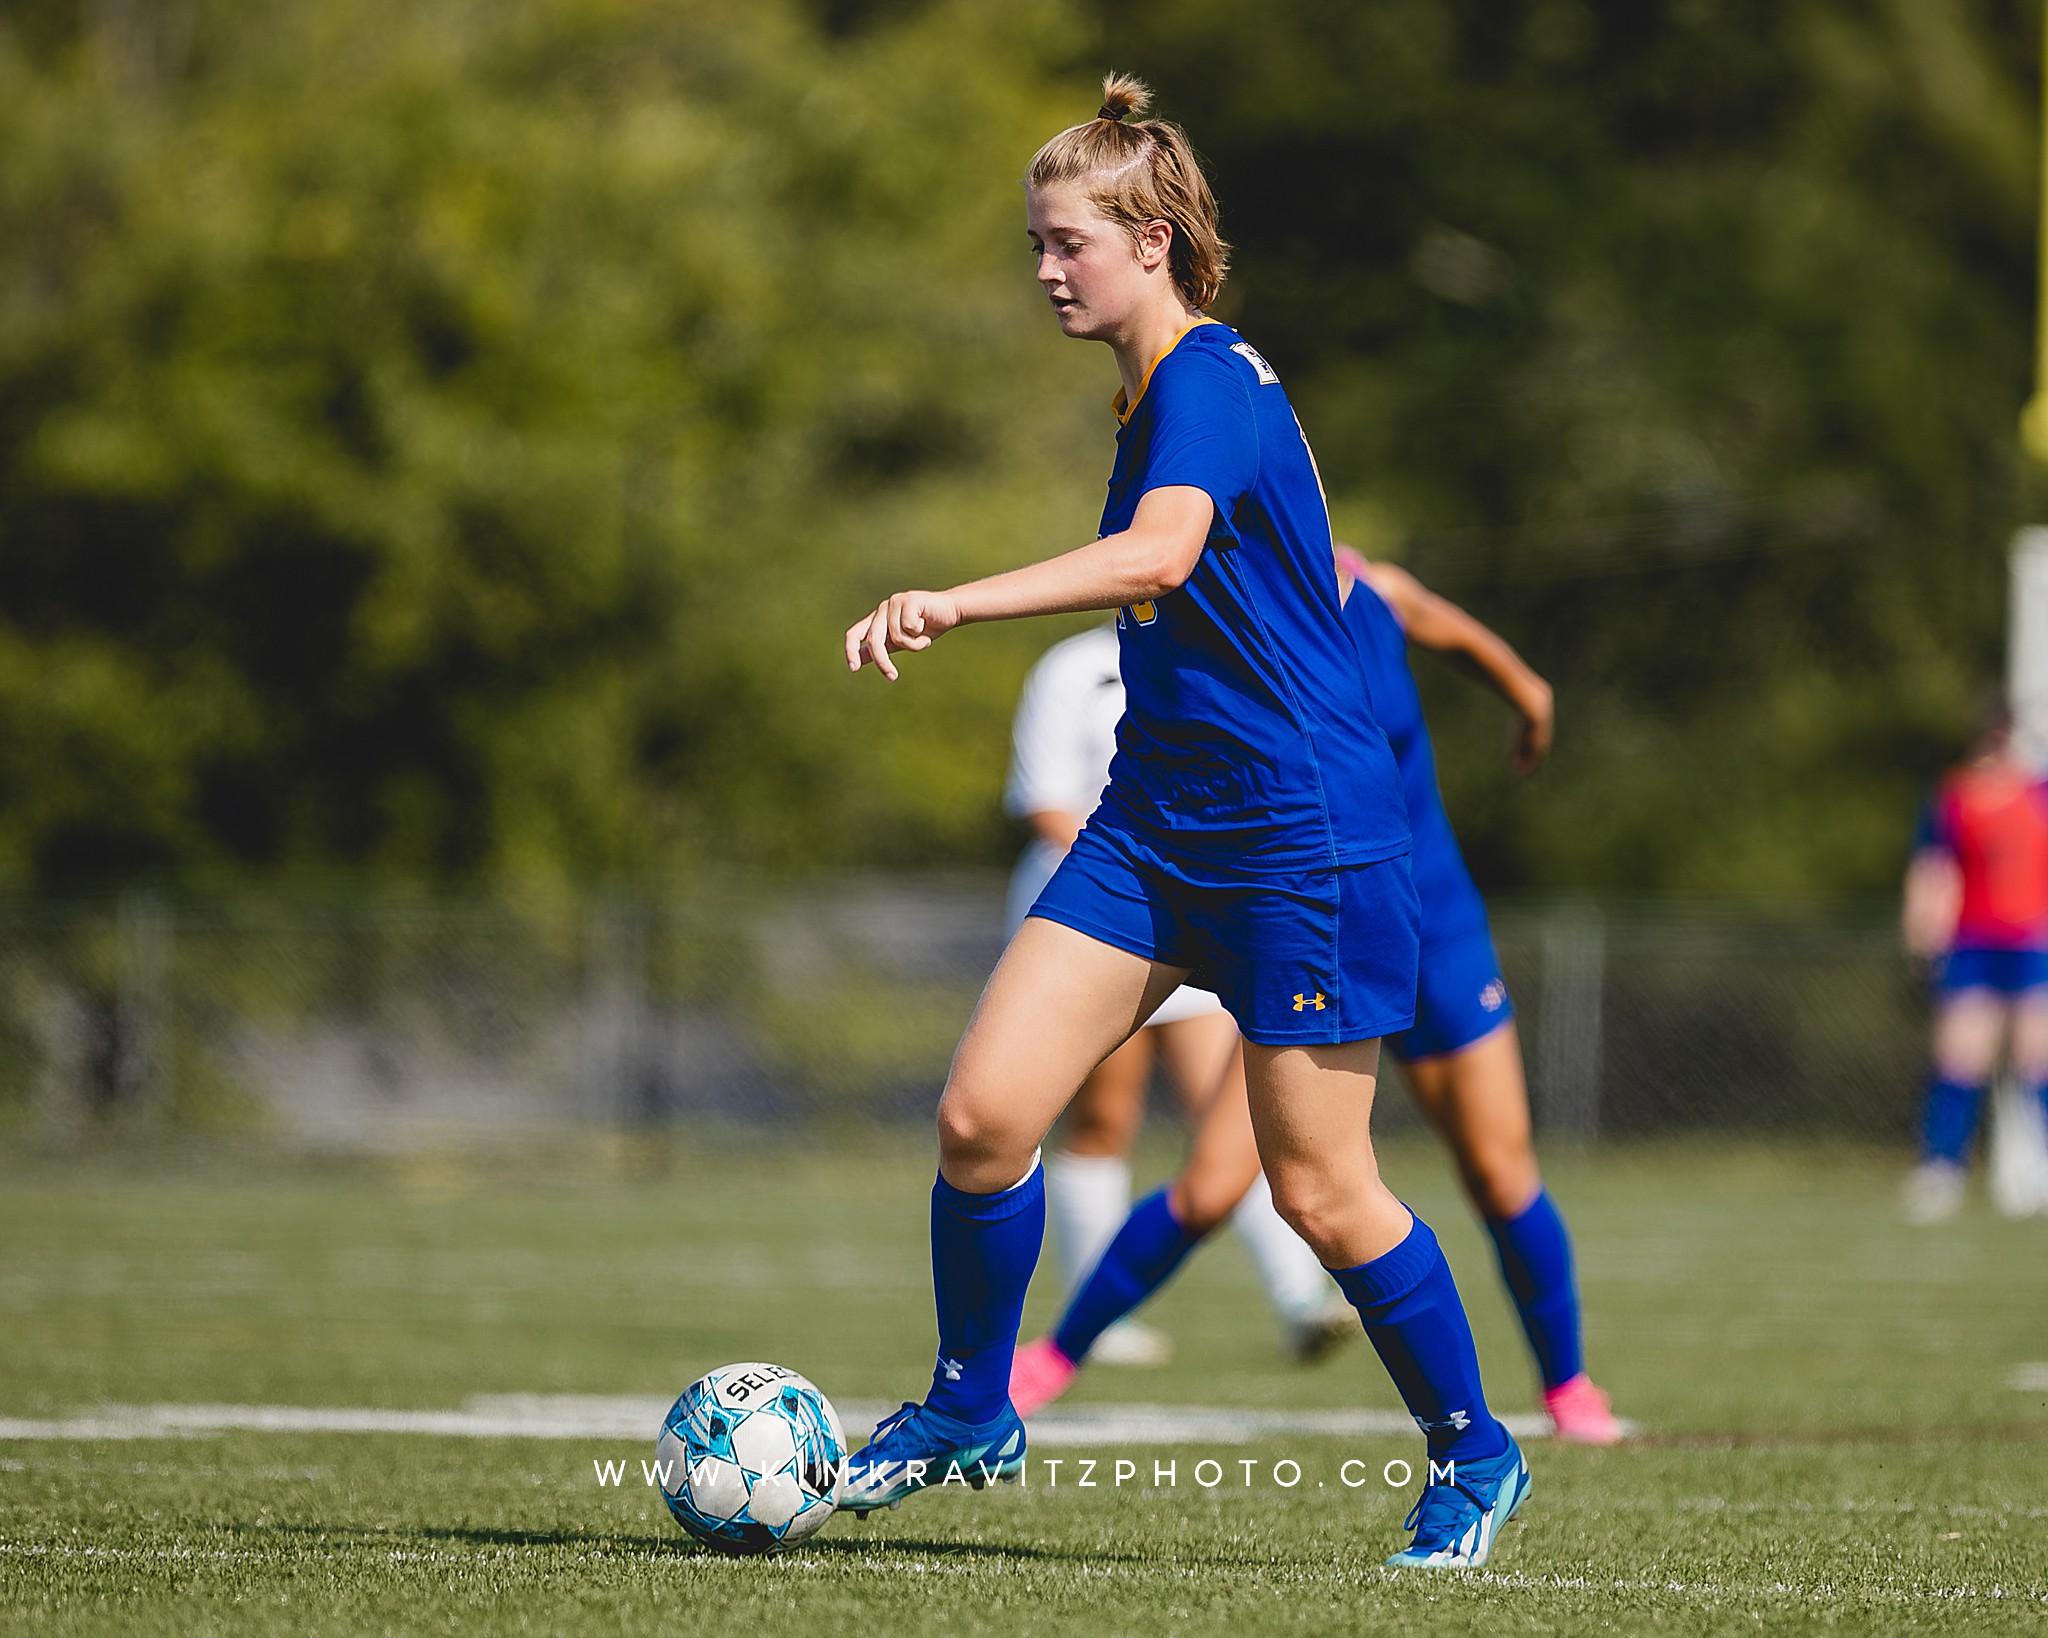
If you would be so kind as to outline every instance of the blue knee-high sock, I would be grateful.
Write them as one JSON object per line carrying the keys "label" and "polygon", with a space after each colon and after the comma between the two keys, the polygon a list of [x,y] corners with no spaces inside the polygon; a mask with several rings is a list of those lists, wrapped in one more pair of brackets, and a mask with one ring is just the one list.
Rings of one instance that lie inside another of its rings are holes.
{"label": "blue knee-high sock", "polygon": [[1546,1389],[1557,1387],[1580,1374],[1583,1368],[1579,1306],[1568,1229],[1547,1192],[1540,1190],[1530,1205],[1513,1218],[1487,1220],[1504,1278],[1516,1306]]}
{"label": "blue knee-high sock", "polygon": [[1426,1434],[1430,1458],[1438,1460],[1478,1460],[1499,1454],[1507,1445],[1507,1435],[1486,1407],[1472,1333],[1449,1267],[1431,1229],[1417,1216],[1406,1238],[1392,1250],[1364,1264],[1331,1272],[1345,1295],[1358,1310],[1366,1331],[1409,1411]]}
{"label": "blue knee-high sock", "polygon": [[1043,1168],[1035,1164],[1030,1174],[1014,1188],[983,1196],[956,1189],[941,1177],[934,1182],[931,1207],[932,1259],[940,1352],[926,1404],[946,1415],[975,1425],[991,1420],[1007,1402],[1008,1383],[1025,1296],[1045,1235]]}
{"label": "blue knee-high sock", "polygon": [[1977,1126],[1984,1087],[1937,1076],[1931,1077],[1922,1107],[1921,1132],[1921,1157],[1924,1162],[1943,1162],[1956,1165],[1964,1164]]}
{"label": "blue knee-high sock", "polygon": [[1189,1233],[1175,1217],[1168,1200],[1168,1189],[1162,1188],[1138,1203],[1070,1302],[1054,1335],[1055,1344],[1070,1361],[1081,1362],[1104,1330],[1139,1306],[1170,1278],[1203,1235]]}

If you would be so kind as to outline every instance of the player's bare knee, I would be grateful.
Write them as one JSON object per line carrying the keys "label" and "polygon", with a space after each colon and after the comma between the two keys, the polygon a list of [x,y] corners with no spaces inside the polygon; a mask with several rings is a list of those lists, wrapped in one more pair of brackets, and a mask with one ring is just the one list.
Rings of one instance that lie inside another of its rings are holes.
{"label": "player's bare knee", "polygon": [[1343,1264],[1342,1248],[1347,1229],[1351,1226],[1342,1196],[1313,1178],[1276,1179],[1269,1174],[1274,1205],[1280,1216],[1329,1267]]}
{"label": "player's bare knee", "polygon": [[1943,1079],[1966,1085],[1976,1085],[1988,1082],[1996,1065],[1994,1055],[1971,1050],[1954,1050],[1944,1051],[1937,1049],[1934,1058],[1936,1072]]}
{"label": "player's bare knee", "polygon": [[1136,1122],[1119,1111],[1095,1106],[1083,1108],[1078,1104],[1070,1109],[1061,1127],[1062,1146],[1073,1153],[1083,1155],[1122,1155],[1127,1153],[1135,1137]]}
{"label": "player's bare knee", "polygon": [[[1950,1004],[1936,1019],[1933,1037],[1933,1056],[1937,1072],[1945,1078],[1968,1084],[1985,1082],[1995,1069],[2004,1030],[2002,1017],[1996,1010],[1976,1005],[1967,998]],[[2019,1029],[2015,1029],[2014,1052],[2020,1054]]]}
{"label": "player's bare knee", "polygon": [[2024,1083],[2036,1085],[2048,1080],[2048,1017],[2044,1017],[2035,1005],[2016,1011],[2012,1028],[2010,1052],[2014,1074]]}
{"label": "player's bare knee", "polygon": [[1286,1221],[1325,1267],[1344,1267],[1354,1260],[1348,1254],[1352,1225],[1341,1213],[1332,1210],[1303,1213]]}
{"label": "player's bare knee", "polygon": [[1496,1220],[1516,1216],[1531,1203],[1542,1186],[1532,1144],[1510,1141],[1479,1144],[1464,1156],[1461,1169],[1469,1194],[1482,1214]]}
{"label": "player's bare knee", "polygon": [[1178,1180],[1169,1191],[1169,1204],[1177,1221],[1185,1232],[1203,1236],[1215,1229],[1228,1217],[1242,1197],[1242,1189],[1232,1198],[1228,1189],[1220,1189],[1208,1180],[1196,1177]]}
{"label": "player's bare knee", "polygon": [[1527,1210],[1541,1191],[1540,1177],[1532,1167],[1525,1171],[1485,1176],[1467,1175],[1467,1184],[1474,1204],[1484,1218],[1497,1222],[1511,1220]]}
{"label": "player's bare knee", "polygon": [[991,1186],[1001,1188],[1021,1173],[1036,1142],[1024,1142],[1012,1123],[993,1114],[992,1101],[958,1095],[950,1087],[938,1106],[937,1125],[941,1172],[957,1186],[980,1192],[979,1186],[989,1175],[1000,1175],[1005,1179]]}

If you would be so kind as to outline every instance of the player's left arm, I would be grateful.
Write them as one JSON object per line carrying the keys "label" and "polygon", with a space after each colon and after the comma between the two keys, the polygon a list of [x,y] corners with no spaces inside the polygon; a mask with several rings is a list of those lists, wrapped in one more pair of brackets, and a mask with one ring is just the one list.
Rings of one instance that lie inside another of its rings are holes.
{"label": "player's left arm", "polygon": [[1366,565],[1365,578],[1400,618],[1410,642],[1466,663],[1516,711],[1520,718],[1510,760],[1518,774],[1532,774],[1547,757],[1554,733],[1554,694],[1549,684],[1523,661],[1507,641],[1461,607],[1424,587],[1412,574],[1393,565],[1376,562]]}
{"label": "player's left arm", "polygon": [[927,649],[935,638],[963,624],[1059,613],[1104,610],[1155,599],[1185,583],[1201,556],[1215,515],[1215,504],[1208,492],[1187,484],[1147,490],[1137,505],[1130,528],[1053,558],[939,592],[911,591],[896,593],[847,630],[845,652],[850,671],[872,663],[892,682],[898,674],[889,653]]}

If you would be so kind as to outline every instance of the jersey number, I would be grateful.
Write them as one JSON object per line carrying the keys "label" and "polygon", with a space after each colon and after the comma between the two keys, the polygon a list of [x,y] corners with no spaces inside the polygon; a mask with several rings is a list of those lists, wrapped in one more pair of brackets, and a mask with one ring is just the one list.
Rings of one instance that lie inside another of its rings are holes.
{"label": "jersey number", "polygon": [[1118,611],[1118,623],[1121,628],[1127,628],[1132,624],[1140,627],[1149,626],[1155,622],[1158,616],[1157,605],[1153,602],[1148,600],[1124,607]]}

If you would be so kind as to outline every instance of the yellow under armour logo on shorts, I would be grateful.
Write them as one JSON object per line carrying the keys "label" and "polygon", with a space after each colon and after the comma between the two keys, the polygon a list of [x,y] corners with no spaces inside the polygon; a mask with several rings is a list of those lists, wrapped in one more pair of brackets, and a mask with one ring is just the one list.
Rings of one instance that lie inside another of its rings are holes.
{"label": "yellow under armour logo on shorts", "polygon": [[1293,1010],[1299,1013],[1310,1007],[1318,1011],[1325,1010],[1325,995],[1321,992],[1317,992],[1311,997],[1297,992],[1293,998]]}

